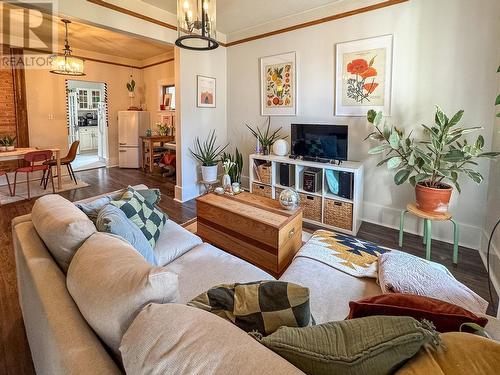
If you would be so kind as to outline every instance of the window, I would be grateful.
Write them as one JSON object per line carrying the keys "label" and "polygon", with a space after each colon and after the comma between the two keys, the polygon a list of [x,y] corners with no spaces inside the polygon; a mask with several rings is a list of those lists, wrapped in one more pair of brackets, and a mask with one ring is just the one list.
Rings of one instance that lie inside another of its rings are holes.
{"label": "window", "polygon": [[170,108],[174,110],[175,108],[175,86],[173,85],[169,85],[167,86],[162,86],[162,98],[164,103],[165,94],[169,94],[171,95],[171,99]]}

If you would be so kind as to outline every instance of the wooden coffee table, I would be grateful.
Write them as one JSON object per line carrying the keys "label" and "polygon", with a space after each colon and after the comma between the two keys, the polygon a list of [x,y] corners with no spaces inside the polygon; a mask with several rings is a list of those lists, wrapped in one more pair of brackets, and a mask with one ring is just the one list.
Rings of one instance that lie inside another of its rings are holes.
{"label": "wooden coffee table", "polygon": [[289,211],[282,209],[277,201],[244,192],[236,196],[218,195],[213,192],[197,198],[197,234],[207,242],[243,259],[268,272],[274,276],[279,277],[286,269],[302,245],[302,210]]}

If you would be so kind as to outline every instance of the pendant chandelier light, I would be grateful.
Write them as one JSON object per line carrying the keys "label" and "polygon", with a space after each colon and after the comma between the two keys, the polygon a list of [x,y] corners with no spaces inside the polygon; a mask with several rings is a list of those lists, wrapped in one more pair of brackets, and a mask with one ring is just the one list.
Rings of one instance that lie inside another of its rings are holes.
{"label": "pendant chandelier light", "polygon": [[65,25],[65,43],[63,51],[65,53],[62,55],[52,55],[51,65],[52,69],[50,72],[56,74],[74,76],[84,76],[84,60],[80,58],[71,55],[72,50],[71,49],[68,40],[68,24],[72,22],[63,18],[62,21]]}
{"label": "pendant chandelier light", "polygon": [[178,0],[177,5],[178,29],[178,37],[175,43],[179,47],[198,51],[211,50],[217,48],[219,44],[216,39],[216,0]]}

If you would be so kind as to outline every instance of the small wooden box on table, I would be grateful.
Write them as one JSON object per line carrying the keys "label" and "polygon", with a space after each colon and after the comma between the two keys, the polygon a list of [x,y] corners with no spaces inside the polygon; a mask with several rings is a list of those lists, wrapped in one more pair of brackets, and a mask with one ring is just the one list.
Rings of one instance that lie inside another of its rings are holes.
{"label": "small wooden box on table", "polygon": [[206,241],[261,268],[275,276],[279,277],[286,269],[302,245],[302,210],[298,209],[294,211],[283,210],[277,201],[244,192],[235,196],[219,195],[212,193],[197,198],[197,234]]}

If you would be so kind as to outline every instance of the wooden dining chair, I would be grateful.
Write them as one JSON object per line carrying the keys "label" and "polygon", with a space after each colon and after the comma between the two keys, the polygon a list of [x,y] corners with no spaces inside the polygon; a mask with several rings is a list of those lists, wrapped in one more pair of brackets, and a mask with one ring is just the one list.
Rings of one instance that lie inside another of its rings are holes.
{"label": "wooden dining chair", "polygon": [[[35,151],[27,153],[24,157],[24,159],[30,166],[23,167],[16,169],[14,179],[14,187],[12,195],[13,196],[15,195],[17,182],[17,173],[26,173],[27,185],[28,199],[30,199],[30,182],[29,175],[34,172],[39,171],[47,172],[47,180],[50,176],[52,187],[53,193],[55,193],[55,189],[54,185],[52,172],[48,165],[43,163],[51,159],[53,154],[52,150],[43,150],[39,151]],[[45,183],[44,190],[46,186]]]}
{"label": "wooden dining chair", "polygon": [[12,191],[8,175],[6,171],[4,171],[0,170],[0,177],[3,176],[5,176],[7,183],[9,191],[10,196],[12,196]]}
{"label": "wooden dining chair", "polygon": [[[75,174],[71,165],[71,163],[75,160],[80,141],[74,141],[71,145],[67,155],[63,158],[61,158],[61,165],[66,165],[70,179],[76,183],[74,184],[78,184]],[[50,170],[57,165],[57,161],[55,159],[51,159],[43,163],[48,165]],[[49,175],[44,171],[41,182],[44,184],[44,190],[48,183],[48,179]]]}

